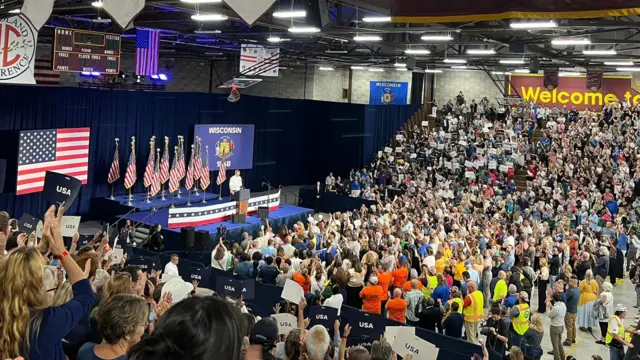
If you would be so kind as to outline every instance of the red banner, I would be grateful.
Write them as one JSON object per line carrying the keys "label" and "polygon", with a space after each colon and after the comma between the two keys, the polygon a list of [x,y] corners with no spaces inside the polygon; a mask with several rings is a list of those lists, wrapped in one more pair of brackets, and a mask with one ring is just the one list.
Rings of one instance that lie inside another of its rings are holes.
{"label": "red banner", "polygon": [[631,89],[631,77],[627,76],[604,76],[602,82],[602,86],[599,91],[590,91],[586,86],[586,76],[559,77],[557,89],[549,90],[544,87],[542,75],[511,75],[511,76],[511,84],[509,87],[509,95],[516,95],[514,88],[521,97],[528,101],[532,101],[538,104],[542,104],[548,107],[558,106],[560,109],[564,104],[569,109],[575,106],[579,111],[586,108],[593,109],[598,109],[605,105],[618,99],[622,100],[627,99],[631,104],[640,102],[640,95]]}
{"label": "red banner", "polygon": [[488,21],[514,18],[523,19],[562,19],[592,18],[640,15],[640,0],[612,0],[604,1],[582,0],[563,1],[551,0],[504,0],[482,1],[463,0],[451,1],[407,0],[392,0],[392,8],[391,13],[393,22],[404,22],[415,23],[438,22]]}

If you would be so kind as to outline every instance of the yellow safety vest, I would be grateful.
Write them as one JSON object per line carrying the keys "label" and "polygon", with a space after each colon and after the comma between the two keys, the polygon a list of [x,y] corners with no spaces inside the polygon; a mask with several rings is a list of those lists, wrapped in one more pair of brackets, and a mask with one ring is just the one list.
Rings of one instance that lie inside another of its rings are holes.
{"label": "yellow safety vest", "polygon": [[470,294],[469,295],[471,301],[471,305],[463,309],[464,320],[470,322],[478,322],[482,319],[484,314],[483,305],[484,301],[482,292],[477,290]]}
{"label": "yellow safety vest", "polygon": [[623,321],[618,317],[614,315],[610,319],[609,318],[607,331],[605,341],[606,344],[610,344],[613,340],[613,337],[611,333],[611,329],[610,324],[611,320],[615,318],[617,320],[618,326],[618,335],[622,337],[624,337],[624,332]]}
{"label": "yellow safety vest", "polygon": [[520,304],[516,305],[519,311],[519,316],[513,319],[512,323],[515,331],[520,335],[524,335],[524,334],[529,327],[530,310],[529,305],[525,303],[526,304]]}
{"label": "yellow safety vest", "polygon": [[452,305],[454,302],[458,303],[459,307],[458,308],[458,313],[462,314],[463,310],[463,302],[461,298],[453,298],[448,301],[449,307],[449,309],[447,315],[448,315],[451,313]]}
{"label": "yellow safety vest", "polygon": [[438,285],[438,281],[436,276],[429,276],[428,274],[427,278],[428,277],[429,288],[431,288],[432,292]]}

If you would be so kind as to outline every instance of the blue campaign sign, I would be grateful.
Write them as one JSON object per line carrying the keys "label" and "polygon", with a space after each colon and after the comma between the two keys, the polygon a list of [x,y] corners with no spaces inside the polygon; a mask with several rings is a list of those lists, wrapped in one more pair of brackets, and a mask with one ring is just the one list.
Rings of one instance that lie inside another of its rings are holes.
{"label": "blue campaign sign", "polygon": [[195,136],[201,138],[202,146],[202,159],[205,160],[205,147],[209,146],[209,167],[211,171],[218,171],[220,164],[224,160],[227,169],[251,169],[253,165],[254,125],[235,125],[205,124],[205,125],[195,125]]}
{"label": "blue campaign sign", "polygon": [[375,105],[404,105],[408,103],[408,82],[377,81],[370,81],[370,104]]}

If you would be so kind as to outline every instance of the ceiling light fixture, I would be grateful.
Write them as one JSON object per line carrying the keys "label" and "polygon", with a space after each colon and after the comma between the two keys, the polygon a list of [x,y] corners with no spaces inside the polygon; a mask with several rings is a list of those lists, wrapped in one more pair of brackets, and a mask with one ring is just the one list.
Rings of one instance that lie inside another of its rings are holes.
{"label": "ceiling light fixture", "polygon": [[426,55],[431,53],[429,50],[425,49],[407,49],[406,51],[405,49],[405,54],[416,55]]}
{"label": "ceiling light fixture", "polygon": [[451,66],[451,69],[467,69],[467,66],[462,65],[464,66],[457,65],[459,66]]}
{"label": "ceiling light fixture", "polygon": [[336,70],[332,67],[319,67],[318,69],[322,71],[331,71]]}
{"label": "ceiling light fixture", "polygon": [[394,70],[399,71],[408,71],[408,69],[406,68],[397,68]]}
{"label": "ceiling light fixture", "polygon": [[223,1],[221,0],[180,0],[181,2],[186,3],[196,4],[213,3],[220,3]]}
{"label": "ceiling light fixture", "polygon": [[579,76],[583,75],[579,72],[573,72],[568,71],[564,72],[559,72],[559,76],[564,76],[562,77],[571,76]]}
{"label": "ceiling light fixture", "polygon": [[556,22],[554,21],[532,21],[530,22],[512,22],[510,23],[510,27],[514,29],[533,29],[550,28],[554,28],[558,26]]}
{"label": "ceiling light fixture", "polygon": [[467,63],[467,60],[463,59],[454,59],[446,58],[442,61],[445,63],[457,63],[462,64]]}
{"label": "ceiling light fixture", "polygon": [[306,11],[302,10],[294,10],[290,11],[277,11],[272,14],[274,18],[302,18],[306,17]]}
{"label": "ceiling light fixture", "polygon": [[378,41],[382,40],[382,37],[381,36],[373,35],[357,35],[352,39],[355,41]]}
{"label": "ceiling light fixture", "polygon": [[329,50],[331,49],[327,50],[326,49],[325,53],[332,54],[346,54],[349,52],[346,50]]}
{"label": "ceiling light fixture", "polygon": [[502,59],[504,60],[499,60],[499,63],[504,64],[523,64],[526,62],[522,59]]}
{"label": "ceiling light fixture", "polygon": [[191,19],[197,21],[220,21],[227,20],[228,16],[220,14],[195,14],[191,16]]}
{"label": "ceiling light fixture", "polygon": [[282,38],[278,37],[270,36],[272,37],[267,38],[267,41],[270,42],[274,43],[278,43],[282,41]]}
{"label": "ceiling light fixture", "polygon": [[8,12],[14,14],[21,13],[21,9],[12,9],[14,10],[11,10]]}
{"label": "ceiling light fixture", "polygon": [[443,71],[439,69],[427,69],[426,68],[425,73],[442,73]]}
{"label": "ceiling light fixture", "polygon": [[595,50],[591,49],[593,50],[585,50],[583,51],[583,55],[616,55],[617,53],[615,49],[603,50]]}
{"label": "ceiling light fixture", "polygon": [[394,67],[398,67],[403,68],[401,67],[405,67],[408,65],[405,63],[394,63]]}
{"label": "ceiling light fixture", "polygon": [[102,8],[103,6],[103,1],[101,0],[99,1],[94,1],[90,4],[93,6],[98,8]]}
{"label": "ceiling light fixture", "polygon": [[194,33],[197,34],[219,34],[222,32],[219,30],[195,30]]}
{"label": "ceiling light fixture", "polygon": [[495,50],[493,49],[468,49],[467,52],[467,54],[474,55],[491,55],[495,54]]}
{"label": "ceiling light fixture", "polygon": [[294,33],[317,33],[321,31],[320,28],[308,26],[310,27],[304,26],[300,26],[302,27],[290,27],[288,30],[289,32]]}
{"label": "ceiling light fixture", "polygon": [[367,68],[363,66],[351,66],[350,68],[353,70],[364,70]]}
{"label": "ceiling light fixture", "polygon": [[518,73],[530,73],[530,70],[528,69],[516,69],[514,70],[513,71],[513,72]]}
{"label": "ceiling light fixture", "polygon": [[421,40],[426,41],[449,41],[453,40],[453,37],[450,35],[423,35],[421,38]]}
{"label": "ceiling light fixture", "polygon": [[492,71],[491,74],[496,75],[509,75],[512,73],[508,72]]}
{"label": "ceiling light fixture", "polygon": [[389,22],[391,21],[391,17],[385,16],[374,16],[370,17],[363,17],[362,21],[364,22],[375,23],[385,22]]}
{"label": "ceiling light fixture", "polygon": [[551,41],[552,45],[587,45],[591,44],[591,43],[590,39],[586,38],[556,38]]}
{"label": "ceiling light fixture", "polygon": [[640,67],[626,67],[622,68],[616,68],[617,71],[626,72],[640,72]]}
{"label": "ceiling light fixture", "polygon": [[384,69],[382,68],[369,68],[368,71],[373,72],[384,72]]}
{"label": "ceiling light fixture", "polygon": [[605,60],[604,65],[611,66],[633,66],[634,64],[634,62],[630,61],[606,61]]}

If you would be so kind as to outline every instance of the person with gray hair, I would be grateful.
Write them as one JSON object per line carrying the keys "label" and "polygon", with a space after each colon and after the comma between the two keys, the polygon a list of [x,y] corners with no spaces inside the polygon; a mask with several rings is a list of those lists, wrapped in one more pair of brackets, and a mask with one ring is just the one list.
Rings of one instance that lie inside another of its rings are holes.
{"label": "person with gray hair", "polygon": [[595,342],[599,344],[605,345],[605,341],[609,319],[613,316],[614,309],[613,296],[613,287],[611,283],[605,280],[602,285],[603,292],[600,295],[600,299],[601,305],[597,314],[600,328],[601,332],[601,340]]}
{"label": "person with gray hair", "polygon": [[306,336],[306,347],[307,355],[309,360],[324,360],[326,353],[331,350],[331,338],[325,327],[321,325],[314,325],[308,332]]}
{"label": "person with gray hair", "polygon": [[378,341],[377,340],[372,343],[371,352],[371,360],[391,360],[393,357],[393,351],[391,346],[386,340]]}

